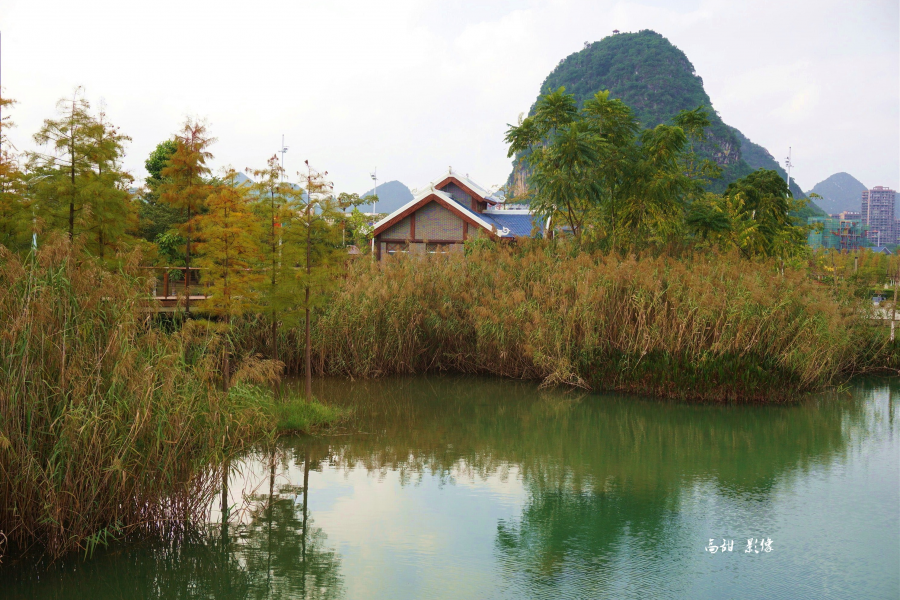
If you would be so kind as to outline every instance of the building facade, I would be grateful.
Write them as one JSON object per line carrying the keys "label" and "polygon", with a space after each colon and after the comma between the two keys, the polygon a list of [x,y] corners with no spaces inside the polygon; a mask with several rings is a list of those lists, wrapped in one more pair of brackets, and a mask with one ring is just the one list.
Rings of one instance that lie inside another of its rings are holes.
{"label": "building facade", "polygon": [[849,251],[868,246],[869,242],[866,229],[858,217],[844,218],[831,216],[833,217],[812,217],[808,219],[808,223],[814,226],[808,235],[808,243],[811,248],[819,248],[832,249],[840,251]]}
{"label": "building facade", "polygon": [[506,209],[502,198],[490,192],[465,176],[451,171],[414,194],[414,199],[375,224],[373,234],[374,251],[378,259],[383,260],[390,256],[400,254],[438,254],[462,252],[465,241],[482,237],[494,239],[512,239],[530,236],[541,229],[531,212],[525,209]]}
{"label": "building facade", "polygon": [[878,246],[897,243],[897,231],[895,225],[895,190],[881,186],[875,186],[873,189],[862,191],[861,206],[861,216],[862,224],[868,228],[870,241]]}

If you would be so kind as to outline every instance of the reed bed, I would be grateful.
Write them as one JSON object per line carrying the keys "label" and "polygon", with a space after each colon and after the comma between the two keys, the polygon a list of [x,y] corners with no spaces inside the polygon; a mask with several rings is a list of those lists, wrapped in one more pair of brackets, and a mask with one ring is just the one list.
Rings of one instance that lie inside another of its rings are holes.
{"label": "reed bed", "polygon": [[[720,401],[784,401],[837,382],[860,367],[860,311],[854,300],[838,301],[830,288],[812,281],[803,271],[787,268],[782,272],[774,262],[749,262],[735,255],[706,254],[683,258],[615,256],[572,252],[560,245],[537,241],[510,248],[472,249],[469,256],[403,257],[380,264],[362,260],[353,265],[339,290],[317,314],[314,324],[314,368],[318,374],[365,377],[439,370],[498,375],[594,389],[624,391],[666,397]],[[296,333],[288,332],[282,346],[288,368],[298,371],[300,347]],[[267,344],[263,328],[245,325],[245,341],[259,349]]]}
{"label": "reed bed", "polygon": [[[0,530],[0,551],[20,553],[34,547],[53,557],[77,548],[87,551],[105,540],[139,530],[178,527],[206,511],[220,479],[220,465],[251,442],[257,442],[272,432],[272,420],[258,395],[220,393],[216,388],[218,379],[216,353],[209,351],[217,339],[202,322],[192,323],[171,335],[149,326],[145,291],[139,280],[129,274],[137,257],[126,258],[124,269],[114,274],[84,258],[64,240],[55,240],[24,260],[0,248]],[[267,372],[257,364],[256,372]]]}

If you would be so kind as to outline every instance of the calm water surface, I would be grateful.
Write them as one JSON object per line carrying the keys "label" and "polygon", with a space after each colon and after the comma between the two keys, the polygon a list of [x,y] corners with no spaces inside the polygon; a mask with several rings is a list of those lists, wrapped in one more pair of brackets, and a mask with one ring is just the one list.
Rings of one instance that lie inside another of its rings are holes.
{"label": "calm water surface", "polygon": [[[276,453],[253,453],[235,466],[227,490],[233,513],[224,528],[218,508],[211,509],[209,530],[158,542],[112,547],[88,559],[72,558],[41,572],[16,566],[0,567],[0,598],[712,598],[898,598],[900,594],[900,448],[897,380],[858,381],[851,389],[787,407],[694,406],[614,396],[542,391],[530,384],[490,379],[421,377],[370,382],[319,382],[319,395],[356,408],[357,433],[343,429],[328,437],[283,439]],[[709,552],[711,537],[719,549]]]}

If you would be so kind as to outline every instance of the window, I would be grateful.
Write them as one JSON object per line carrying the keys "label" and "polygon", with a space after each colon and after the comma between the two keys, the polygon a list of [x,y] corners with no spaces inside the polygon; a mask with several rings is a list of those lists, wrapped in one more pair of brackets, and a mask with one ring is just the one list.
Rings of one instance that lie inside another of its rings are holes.
{"label": "window", "polygon": [[428,242],[426,245],[426,252],[429,254],[446,254],[450,252],[450,244],[444,244]]}
{"label": "window", "polygon": [[385,242],[385,250],[388,255],[391,255],[399,253],[408,253],[408,245],[404,242]]}

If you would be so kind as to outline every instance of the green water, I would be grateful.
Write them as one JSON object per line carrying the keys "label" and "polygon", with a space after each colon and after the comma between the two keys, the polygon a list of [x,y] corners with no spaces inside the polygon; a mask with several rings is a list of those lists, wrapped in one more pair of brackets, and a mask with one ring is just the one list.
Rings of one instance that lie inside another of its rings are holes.
{"label": "green water", "polygon": [[[900,428],[897,417],[900,380],[859,381],[848,392],[831,394],[788,407],[694,406],[623,397],[542,391],[530,384],[492,379],[424,377],[370,382],[318,382],[318,395],[355,408],[356,432],[346,427],[327,437],[284,439],[275,454],[254,453],[235,465],[229,484],[231,519],[223,529],[215,499],[208,529],[157,541],[115,546],[86,560],[74,557],[43,571],[11,564],[0,568],[0,598],[681,598],[897,598],[900,594]],[[772,541],[767,553],[758,541],[746,552],[748,539]],[[727,550],[708,551],[710,537]]]}

